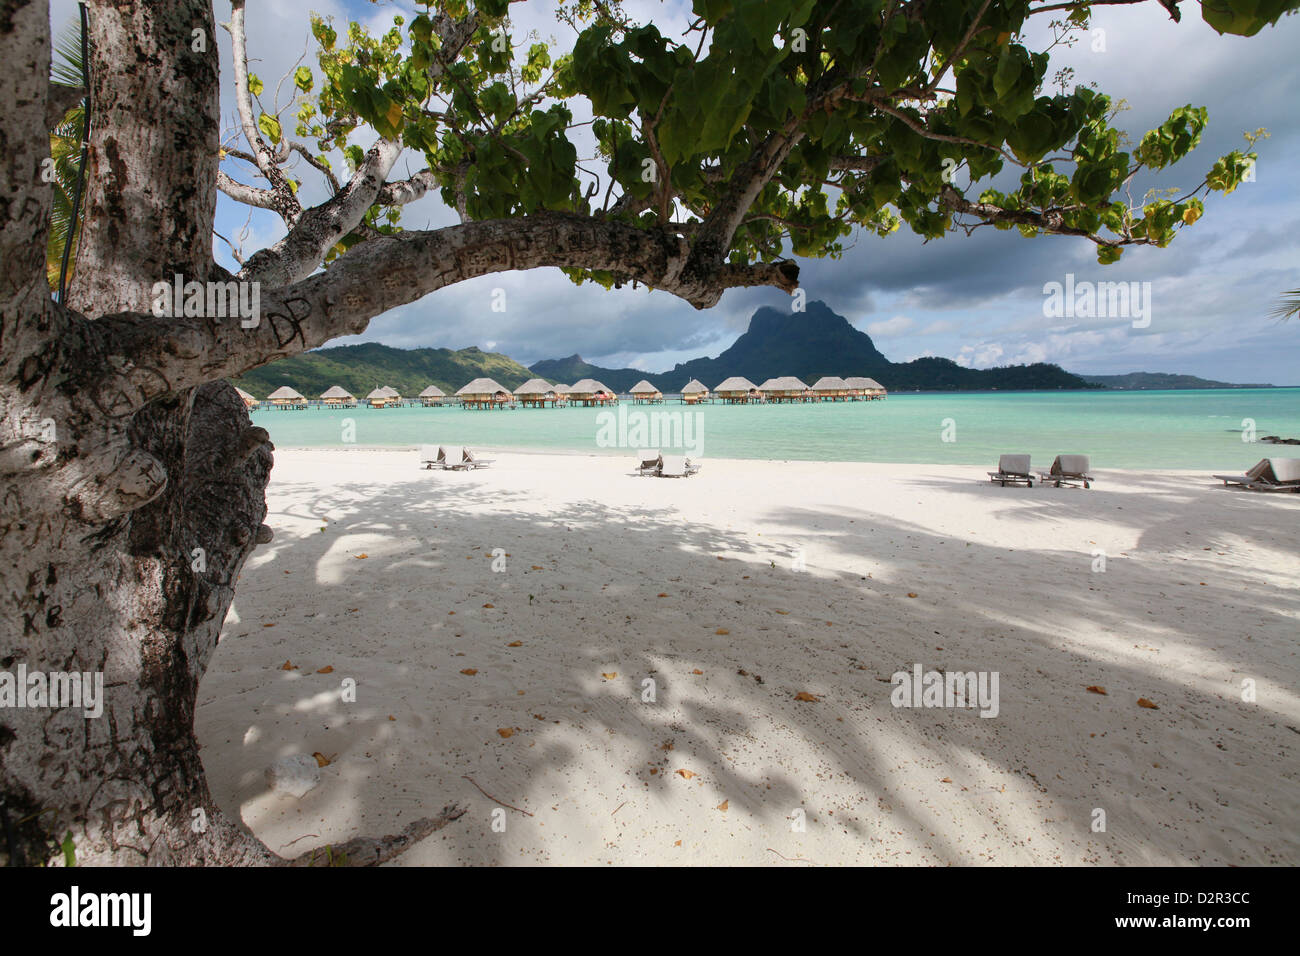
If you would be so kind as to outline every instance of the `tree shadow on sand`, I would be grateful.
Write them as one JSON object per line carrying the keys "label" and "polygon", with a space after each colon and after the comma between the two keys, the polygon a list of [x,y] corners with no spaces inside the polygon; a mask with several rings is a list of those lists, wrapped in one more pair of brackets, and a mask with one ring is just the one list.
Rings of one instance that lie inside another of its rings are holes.
{"label": "tree shadow on sand", "polygon": [[[336,485],[306,513],[268,515],[278,538],[245,569],[232,618],[200,692],[199,734],[215,800],[281,853],[394,830],[453,801],[469,812],[404,856],[403,863],[844,863],[1295,863],[1295,658],[1266,637],[1295,632],[1300,600],[1201,549],[1235,539],[1278,541],[1275,510],[1225,504],[1222,524],[1181,536],[1177,500],[1161,501],[1138,549],[1113,557],[1105,574],[1092,573],[1086,543],[1020,553],[1011,579],[1004,547],[934,533],[862,507],[831,510],[789,504],[763,517],[778,538],[685,523],[670,509],[576,503],[543,517],[530,514],[527,491],[487,491],[470,479],[389,486]],[[974,710],[894,708],[890,676],[916,663],[928,669],[999,672],[999,715],[985,720]],[[260,769],[294,750],[331,756],[320,786],[299,801],[267,793]],[[1105,516],[1132,496],[1037,489],[1023,520]],[[1207,626],[1205,610],[1230,601],[1243,605],[1242,633],[1227,636]],[[801,573],[790,565],[814,524],[819,559]],[[1258,703],[1241,701],[1240,679],[1258,679]],[[927,568],[943,563],[945,587],[928,589]],[[973,500],[1013,491],[968,483]],[[343,677],[357,680],[357,703],[340,700]],[[1106,811],[1106,832],[1093,832],[1097,809]],[[1184,562],[1193,585],[1170,575]],[[326,532],[308,531],[324,515]]]}

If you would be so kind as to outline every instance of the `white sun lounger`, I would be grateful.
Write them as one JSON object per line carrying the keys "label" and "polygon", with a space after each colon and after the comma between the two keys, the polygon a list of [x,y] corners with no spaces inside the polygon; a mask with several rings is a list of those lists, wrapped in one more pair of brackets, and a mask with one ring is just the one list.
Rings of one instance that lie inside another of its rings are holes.
{"label": "white sun lounger", "polygon": [[643,476],[659,474],[664,462],[661,452],[651,449],[644,449],[637,452],[638,464],[638,475]]}
{"label": "white sun lounger", "polygon": [[490,466],[495,460],[483,459],[476,458],[471,449],[467,447],[463,447],[460,462],[456,467],[467,469],[472,469]]}
{"label": "white sun lounger", "polygon": [[1009,484],[1025,483],[1028,487],[1032,487],[1033,479],[1030,469],[1031,456],[1023,454],[1004,454],[999,457],[998,471],[988,473],[991,482],[998,483],[1004,487]]}
{"label": "white sun lounger", "polygon": [[1094,478],[1089,474],[1090,462],[1088,455],[1057,455],[1049,472],[1038,472],[1041,484],[1051,483],[1056,487],[1081,484],[1083,488],[1089,488]]}
{"label": "white sun lounger", "polygon": [[1262,460],[1243,475],[1222,475],[1218,474],[1211,476],[1223,481],[1226,487],[1238,487],[1256,491],[1300,492],[1300,459],[1273,458]]}
{"label": "white sun lounger", "polygon": [[688,457],[676,455],[663,456],[662,464],[657,476],[675,478],[688,477],[698,472],[701,466],[692,463]]}
{"label": "white sun lounger", "polygon": [[436,468],[443,469],[447,468],[445,448],[438,445],[422,445],[420,462],[426,470],[431,470]]}

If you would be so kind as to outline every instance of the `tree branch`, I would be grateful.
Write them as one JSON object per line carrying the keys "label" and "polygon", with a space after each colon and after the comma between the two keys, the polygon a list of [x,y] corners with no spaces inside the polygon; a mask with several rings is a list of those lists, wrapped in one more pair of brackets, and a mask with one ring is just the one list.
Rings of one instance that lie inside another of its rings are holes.
{"label": "tree branch", "polygon": [[81,329],[89,354],[75,354],[67,361],[76,368],[108,368],[103,381],[86,384],[115,415],[123,415],[167,393],[241,372],[321,345],[339,335],[361,333],[371,318],[465,279],[494,273],[548,267],[606,271],[676,295],[700,309],[715,305],[726,288],[765,285],[791,292],[797,287],[798,266],[789,261],[751,265],[719,264],[708,273],[687,275],[685,268],[691,249],[686,240],[670,233],[563,213],[539,213],[530,216],[465,223],[431,231],[414,231],[378,238],[355,247],[324,271],[276,292],[262,294],[260,320],[254,328],[243,328],[238,318],[156,317],[129,313],[103,317]]}
{"label": "tree branch", "polygon": [[246,0],[231,0],[232,12],[229,29],[232,39],[232,57],[234,69],[237,107],[244,136],[251,150],[257,166],[268,181],[277,200],[276,210],[291,228],[302,213],[302,207],[279,166],[277,157],[262,138],[253,115],[253,105],[249,86],[244,13]]}
{"label": "tree branch", "polygon": [[222,171],[218,169],[216,185],[218,189],[232,199],[243,204],[275,211],[279,209],[279,200],[277,195],[274,191],[251,186],[238,182]]}

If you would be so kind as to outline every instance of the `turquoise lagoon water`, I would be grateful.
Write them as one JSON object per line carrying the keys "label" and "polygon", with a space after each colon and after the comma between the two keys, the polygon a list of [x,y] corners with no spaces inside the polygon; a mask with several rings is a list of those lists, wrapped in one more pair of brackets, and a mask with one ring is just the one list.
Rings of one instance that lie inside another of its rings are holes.
{"label": "turquoise lagoon water", "polygon": [[[634,426],[637,413],[701,416],[690,423],[702,457],[993,465],[1000,453],[1031,453],[1035,466],[1046,467],[1057,453],[1088,453],[1095,468],[1243,469],[1263,457],[1300,457],[1300,447],[1243,443],[1243,420],[1253,420],[1257,436],[1300,437],[1300,388],[1177,391],[894,394],[884,401],[807,404],[685,407],[673,400],[652,407],[621,403]],[[252,416],[278,447],[414,446],[437,443],[539,451],[626,454],[628,449],[598,444],[601,410],[585,408],[468,410],[457,407],[372,409],[363,406],[354,409],[256,410]],[[343,441],[351,420],[354,442]],[[630,445],[641,445],[634,433]]]}

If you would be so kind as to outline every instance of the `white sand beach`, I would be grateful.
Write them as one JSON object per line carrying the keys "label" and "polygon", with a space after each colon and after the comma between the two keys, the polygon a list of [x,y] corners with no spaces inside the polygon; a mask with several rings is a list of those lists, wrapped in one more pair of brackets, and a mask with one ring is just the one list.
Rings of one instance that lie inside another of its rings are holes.
{"label": "white sand beach", "polygon": [[[631,477],[632,457],[499,453],[492,468],[465,473],[419,471],[416,451],[278,450],[268,497],[275,539],[250,558],[201,693],[196,725],[214,797],[276,851],[290,855],[364,834],[385,834],[454,802],[467,813],[398,859],[398,864],[1300,864],[1300,496],[1226,491],[1204,473],[1099,472],[1092,490],[990,486],[981,467],[713,460],[685,481]],[[890,676],[920,663],[925,670],[998,672],[999,710],[894,708]],[[280,755],[324,753],[321,784],[300,799],[268,792],[263,770]],[[356,680],[356,702],[342,701],[343,679]]]}

